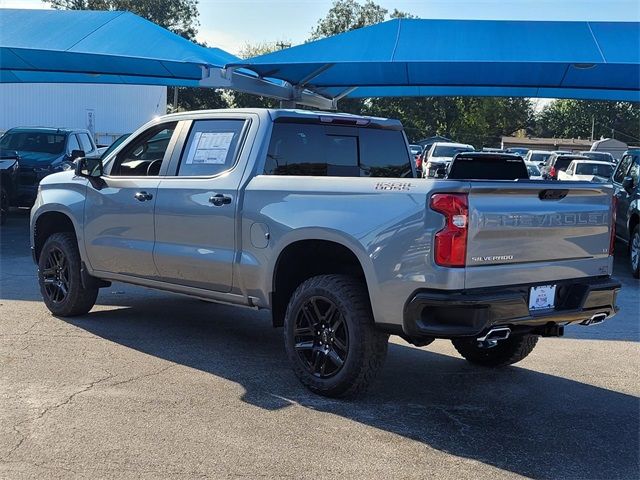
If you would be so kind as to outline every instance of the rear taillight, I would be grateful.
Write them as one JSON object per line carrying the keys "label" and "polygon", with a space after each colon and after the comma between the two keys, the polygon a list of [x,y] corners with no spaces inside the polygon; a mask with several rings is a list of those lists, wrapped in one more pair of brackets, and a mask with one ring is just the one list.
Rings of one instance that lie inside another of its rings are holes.
{"label": "rear taillight", "polygon": [[416,159],[416,167],[417,169],[421,169],[422,167],[422,158],[419,156],[417,156]]}
{"label": "rear taillight", "polygon": [[615,195],[612,195],[612,203],[611,207],[612,209],[611,216],[610,239],[609,255],[611,256],[614,255],[616,232],[617,209],[617,205],[618,199]]}
{"label": "rear taillight", "polygon": [[436,233],[434,245],[434,257],[436,264],[447,267],[464,267],[466,257],[467,241],[468,219],[468,199],[467,194],[455,193],[439,193],[433,195],[430,200],[430,207],[431,209],[444,215],[446,220],[444,228]]}
{"label": "rear taillight", "polygon": [[549,172],[551,177],[555,177],[556,175],[556,171],[555,167],[551,167]]}

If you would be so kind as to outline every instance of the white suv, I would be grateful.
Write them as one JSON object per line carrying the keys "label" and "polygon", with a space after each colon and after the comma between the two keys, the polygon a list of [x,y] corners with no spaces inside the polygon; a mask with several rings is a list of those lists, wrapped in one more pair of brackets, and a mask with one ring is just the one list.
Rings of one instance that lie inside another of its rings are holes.
{"label": "white suv", "polygon": [[457,153],[464,152],[471,152],[476,150],[472,145],[448,142],[437,142],[432,145],[427,154],[425,159],[422,164],[422,170],[424,178],[430,177],[433,178],[437,176],[438,170],[442,169],[446,170],[450,164],[453,158]]}

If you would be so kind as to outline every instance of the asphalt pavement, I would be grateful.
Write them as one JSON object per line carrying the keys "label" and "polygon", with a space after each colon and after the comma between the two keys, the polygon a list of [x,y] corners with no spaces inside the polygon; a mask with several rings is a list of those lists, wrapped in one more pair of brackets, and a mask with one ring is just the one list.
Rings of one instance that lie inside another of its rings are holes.
{"label": "asphalt pavement", "polygon": [[419,349],[394,336],[383,372],[366,397],[348,402],[313,396],[300,385],[286,362],[281,329],[272,329],[267,313],[208,303],[176,295],[120,284],[101,290],[96,307],[86,316],[69,319],[52,317],[41,301],[28,245],[28,217],[14,213],[0,231],[0,479],[114,478],[171,479],[214,478],[380,478],[503,479],[508,478],[639,479],[640,394],[640,286],[631,276],[625,258],[617,259],[615,275],[624,283],[619,300],[622,312],[613,319],[595,327],[569,327],[565,338],[541,339],[533,353],[518,365],[497,371],[467,365],[445,340]]}

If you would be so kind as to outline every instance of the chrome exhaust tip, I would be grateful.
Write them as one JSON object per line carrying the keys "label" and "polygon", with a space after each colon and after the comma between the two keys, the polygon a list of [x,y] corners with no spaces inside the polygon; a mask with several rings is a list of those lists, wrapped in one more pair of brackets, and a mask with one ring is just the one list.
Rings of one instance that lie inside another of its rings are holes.
{"label": "chrome exhaust tip", "polygon": [[509,337],[511,333],[511,329],[508,327],[495,327],[497,328],[492,328],[484,335],[475,339],[479,342],[485,342],[505,340]]}
{"label": "chrome exhaust tip", "polygon": [[609,316],[605,313],[600,313],[593,315],[590,319],[584,320],[584,321],[580,323],[580,325],[587,326],[591,326],[599,324],[605,321],[608,317]]}

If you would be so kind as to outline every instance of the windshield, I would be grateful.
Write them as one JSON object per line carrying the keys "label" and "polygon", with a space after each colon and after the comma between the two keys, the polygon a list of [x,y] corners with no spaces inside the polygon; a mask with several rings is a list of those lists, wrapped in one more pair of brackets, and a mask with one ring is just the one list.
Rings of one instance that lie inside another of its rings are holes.
{"label": "windshield", "polygon": [[595,175],[603,177],[610,178],[613,172],[613,166],[611,165],[600,164],[590,163],[581,163],[576,165],[576,175]]}
{"label": "windshield", "polygon": [[464,152],[474,151],[474,149],[469,147],[453,146],[444,145],[440,145],[435,147],[434,151],[432,156],[437,157],[454,157],[457,153]]}
{"label": "windshield", "polygon": [[589,158],[596,160],[603,161],[607,161],[611,162],[613,159],[612,155],[608,153],[602,152],[584,152],[583,155]]}
{"label": "windshield", "polygon": [[533,176],[539,176],[541,175],[540,171],[538,167],[534,165],[527,165],[527,169],[530,177]]}
{"label": "windshield", "polygon": [[412,154],[417,155],[421,153],[422,149],[420,146],[412,145],[410,145],[410,149],[412,153]]}
{"label": "windshield", "polygon": [[555,169],[565,171],[569,165],[569,164],[575,159],[570,157],[558,156],[554,164]]}
{"label": "windshield", "polygon": [[103,153],[100,158],[104,159],[114,150],[125,140],[132,134],[124,134],[116,139]]}
{"label": "windshield", "polygon": [[0,139],[0,147],[7,149],[20,151],[35,152],[53,154],[61,154],[64,150],[66,138],[66,134],[57,134],[32,131],[22,131],[18,132],[6,132]]}

